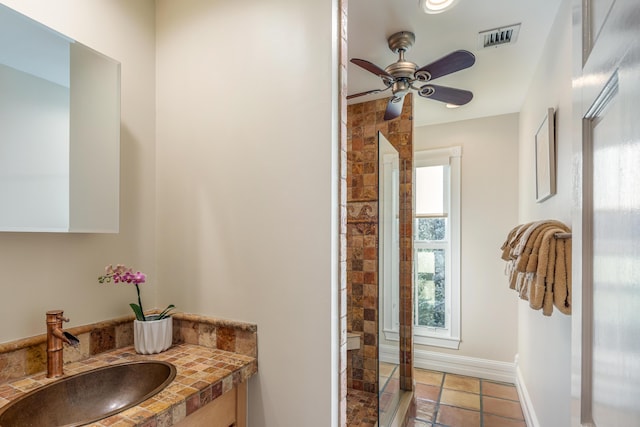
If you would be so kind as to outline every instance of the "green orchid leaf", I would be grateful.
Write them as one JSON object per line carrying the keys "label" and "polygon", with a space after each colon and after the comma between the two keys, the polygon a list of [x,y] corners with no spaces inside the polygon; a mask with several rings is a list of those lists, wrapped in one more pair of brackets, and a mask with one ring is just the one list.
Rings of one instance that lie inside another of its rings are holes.
{"label": "green orchid leaf", "polygon": [[137,320],[140,321],[146,321],[146,318],[140,306],[136,304],[132,303],[130,303],[130,306],[134,312]]}
{"label": "green orchid leaf", "polygon": [[169,306],[158,315],[158,320],[168,317],[172,314],[170,312],[176,307],[172,304],[169,305]]}

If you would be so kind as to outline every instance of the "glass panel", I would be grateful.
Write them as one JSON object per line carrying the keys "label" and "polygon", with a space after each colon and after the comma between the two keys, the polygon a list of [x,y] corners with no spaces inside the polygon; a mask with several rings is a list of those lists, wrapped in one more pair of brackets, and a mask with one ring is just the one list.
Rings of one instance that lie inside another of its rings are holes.
{"label": "glass panel", "polygon": [[378,419],[378,425],[382,427],[391,426],[400,400],[400,369],[396,361],[402,359],[398,340],[392,337],[399,337],[400,327],[400,319],[399,315],[400,299],[399,289],[400,277],[400,235],[399,231],[400,221],[399,153],[380,131],[378,135],[379,173],[379,261],[378,265],[379,295],[379,345],[396,352],[398,358],[379,358],[378,363],[379,384]]}
{"label": "glass panel", "polygon": [[416,168],[416,216],[427,215],[442,215],[445,213],[444,204],[444,166],[438,165],[439,166],[420,167]]}
{"label": "glass panel", "polygon": [[421,241],[441,241],[446,240],[447,232],[447,218],[418,218],[416,221],[416,240]]}
{"label": "glass panel", "polygon": [[398,364],[379,361],[379,379],[380,383],[379,392],[379,425],[382,427],[387,427],[392,425],[394,415],[396,414],[400,398],[399,377],[399,368]]}
{"label": "glass panel", "polygon": [[446,302],[445,299],[445,249],[422,249],[418,248],[416,252],[416,325],[438,328],[446,328],[445,313]]}

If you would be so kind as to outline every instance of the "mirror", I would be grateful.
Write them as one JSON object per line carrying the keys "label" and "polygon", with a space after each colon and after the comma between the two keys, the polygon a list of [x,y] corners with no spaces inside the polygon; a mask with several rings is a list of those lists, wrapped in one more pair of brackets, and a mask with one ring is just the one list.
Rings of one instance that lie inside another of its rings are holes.
{"label": "mirror", "polygon": [[117,233],[119,226],[120,89],[120,64],[109,58],[5,6],[0,4],[0,124],[0,231],[81,232]]}
{"label": "mirror", "polygon": [[399,343],[400,321],[399,314],[400,254],[400,235],[399,231],[400,213],[399,153],[381,132],[378,132],[378,141],[379,181],[378,186],[379,220],[379,262],[378,267],[379,295],[379,364],[378,368],[379,376],[379,427],[390,426],[400,399],[399,374],[399,356],[400,350]]}

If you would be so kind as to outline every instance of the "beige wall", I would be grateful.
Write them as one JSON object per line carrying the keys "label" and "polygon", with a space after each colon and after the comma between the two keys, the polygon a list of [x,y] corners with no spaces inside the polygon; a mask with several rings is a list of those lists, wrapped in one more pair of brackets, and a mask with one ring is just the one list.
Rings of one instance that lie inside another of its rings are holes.
{"label": "beige wall", "polygon": [[107,263],[129,263],[149,274],[150,282],[143,286],[143,302],[152,307],[156,305],[156,284],[154,237],[155,199],[155,182],[154,113],[155,105],[154,2],[150,0],[132,2],[128,0],[58,0],[2,0],[5,4],[121,62],[122,74],[120,235],[93,234],[0,233],[0,267],[2,271],[0,307],[0,343],[45,332],[45,311],[53,309],[63,309],[73,325],[87,324],[131,313],[128,303],[135,301],[135,290],[122,286],[99,285],[96,279]]}
{"label": "beige wall", "polygon": [[[509,230],[517,224],[518,158],[518,114],[510,114],[416,128],[414,133],[415,151],[441,147],[462,146],[461,172],[461,343],[458,351],[415,344],[416,350],[426,350],[488,360],[512,363],[517,352],[517,294],[509,289],[504,271],[504,263],[500,258],[500,248]],[[428,102],[416,98],[416,102]]]}
{"label": "beige wall", "polygon": [[[572,173],[571,150],[572,146],[571,59],[571,16],[570,1],[564,0],[559,10],[540,63],[520,114],[519,205],[519,223],[525,223],[533,220],[550,218],[561,220],[571,227]],[[539,426],[550,427],[564,427],[570,425],[571,318],[555,310],[551,317],[544,317],[541,312],[531,310],[526,301],[519,302],[519,339],[518,346],[520,375],[529,394]],[[534,137],[548,107],[556,108],[557,144],[557,194],[542,203],[535,203],[535,170]]]}
{"label": "beige wall", "polygon": [[159,275],[163,278],[159,300],[163,303],[173,302],[184,311],[258,323],[259,374],[249,385],[250,426],[328,426],[337,421],[337,312],[333,312],[337,288],[337,144],[337,26],[331,24],[338,6],[333,2],[271,0],[267,1],[158,0],[157,5],[157,46],[158,112],[157,121],[158,255]]}

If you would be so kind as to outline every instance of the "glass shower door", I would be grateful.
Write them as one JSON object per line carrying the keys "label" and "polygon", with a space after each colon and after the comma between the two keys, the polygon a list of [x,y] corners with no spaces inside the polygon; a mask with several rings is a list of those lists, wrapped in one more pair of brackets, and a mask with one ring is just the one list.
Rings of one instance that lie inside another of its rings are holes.
{"label": "glass shower door", "polygon": [[378,276],[379,286],[379,343],[378,366],[379,388],[379,427],[390,426],[396,412],[400,398],[399,359],[399,267],[400,263],[399,216],[399,153],[382,134],[378,132],[379,174],[379,195],[378,199],[379,207],[379,272]]}

